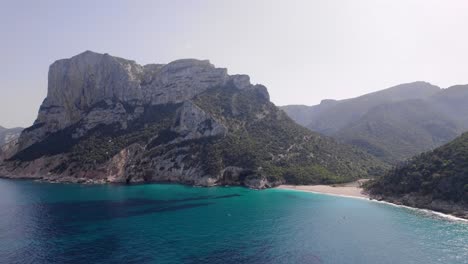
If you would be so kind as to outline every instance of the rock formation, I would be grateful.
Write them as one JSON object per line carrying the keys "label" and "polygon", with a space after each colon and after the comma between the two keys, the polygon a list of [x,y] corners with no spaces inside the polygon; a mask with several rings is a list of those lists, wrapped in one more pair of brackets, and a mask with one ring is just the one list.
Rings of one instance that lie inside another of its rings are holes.
{"label": "rock formation", "polygon": [[[292,169],[303,168],[302,173],[308,182],[344,181],[365,175],[381,165],[370,157],[296,125],[270,102],[268,92],[264,86],[251,84],[248,75],[228,75],[226,69],[214,67],[209,61],[189,59],[175,61],[165,65],[155,64],[142,66],[132,61],[88,51],[71,58],[57,61],[50,66],[47,97],[41,105],[37,119],[32,126],[24,130],[16,144],[3,152],[4,162],[0,168],[0,174],[6,177],[40,178],[55,181],[92,182],[144,182],[157,181],[178,182],[207,186],[219,184],[242,184],[252,187],[263,188],[286,181],[285,176],[291,174]],[[296,175],[287,177],[299,181]],[[259,144],[262,139],[271,141]]]}
{"label": "rock formation", "polygon": [[[158,105],[183,102],[191,99],[210,87],[223,85],[231,80],[239,89],[251,87],[249,77],[245,75],[229,76],[226,69],[216,68],[207,60],[203,61],[191,59],[177,60],[166,65],[154,64],[142,66],[132,61],[111,56],[107,54],[101,54],[88,51],[71,58],[57,61],[50,66],[49,75],[48,94],[40,108],[38,117],[33,126],[25,131],[21,137],[19,148],[21,150],[45,138],[46,135],[61,130],[78,122],[83,121],[82,127],[85,131],[79,131],[77,136],[83,135],[88,130],[103,122],[108,124],[120,122],[122,128],[126,127],[128,121],[139,117],[143,110],[143,105]],[[134,113],[129,115],[125,107],[135,108]],[[101,104],[107,104],[103,108]],[[84,115],[85,120],[81,120]]]}

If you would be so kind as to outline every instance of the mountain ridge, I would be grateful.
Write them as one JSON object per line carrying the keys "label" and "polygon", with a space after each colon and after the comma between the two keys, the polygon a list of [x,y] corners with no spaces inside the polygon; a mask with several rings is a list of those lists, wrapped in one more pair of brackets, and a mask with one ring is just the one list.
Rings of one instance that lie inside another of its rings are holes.
{"label": "mountain ridge", "polygon": [[[371,154],[379,156],[382,160],[391,164],[395,164],[410,157],[448,142],[468,129],[468,108],[465,103],[468,98],[468,85],[460,85],[442,89],[437,86],[424,82],[414,82],[396,86],[354,98],[336,101],[332,104],[307,107],[294,107],[286,106],[281,108],[297,122],[313,131],[317,131],[333,137],[338,140],[355,146]],[[396,150],[397,145],[408,145],[406,149]],[[414,140],[418,133],[425,140]],[[398,133],[386,134],[383,127],[388,131],[394,131]],[[375,127],[380,123],[381,129]],[[447,124],[446,128],[442,128],[443,124]],[[394,137],[399,134],[399,138]]]}

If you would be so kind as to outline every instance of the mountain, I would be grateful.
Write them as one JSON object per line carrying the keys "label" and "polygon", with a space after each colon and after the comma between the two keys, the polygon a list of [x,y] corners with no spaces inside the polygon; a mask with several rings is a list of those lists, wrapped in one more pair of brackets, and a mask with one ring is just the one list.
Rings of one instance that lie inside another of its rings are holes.
{"label": "mountain", "polygon": [[426,208],[457,215],[468,219],[468,133],[464,133],[459,137],[449,143],[429,152],[417,156],[387,173],[384,177],[379,178],[369,184],[367,188],[374,198],[387,200],[393,202],[415,207]]}
{"label": "mountain", "polygon": [[468,131],[468,104],[465,102],[468,102],[468,85],[457,85],[444,89],[430,97],[428,101],[434,105],[436,110],[450,117],[457,122],[463,131]]}
{"label": "mountain", "polygon": [[404,84],[355,98],[338,101],[327,100],[316,106],[287,106],[282,108],[292,118],[302,125],[314,131],[320,132],[362,149],[388,163],[395,164],[412,156],[432,149],[450,141],[468,129],[468,107],[465,102],[468,98],[468,86],[456,86],[445,89],[423,82]]}
{"label": "mountain", "polygon": [[425,82],[414,82],[400,85],[376,92],[371,93],[355,98],[336,101],[337,100],[323,100],[319,105],[307,107],[308,106],[286,106],[282,108],[298,123],[315,131],[326,134],[333,135],[348,124],[356,121],[374,107],[384,104],[412,99],[419,99],[426,98],[440,91],[440,88]]}
{"label": "mountain", "polygon": [[430,150],[452,140],[459,135],[462,131],[461,127],[453,120],[440,112],[429,103],[422,100],[410,100],[391,104],[385,104],[375,107],[355,122],[345,127],[334,135],[337,138],[366,150],[375,156],[383,160],[394,164],[422,152]]}
{"label": "mountain", "polygon": [[0,146],[2,146],[12,141],[16,140],[19,136],[23,128],[20,128],[20,127],[8,129],[1,126],[0,127]]}
{"label": "mountain", "polygon": [[3,154],[4,163],[0,168],[0,174],[6,177],[40,178],[53,181],[90,182],[98,183],[109,182],[175,182],[207,186],[225,184],[264,188],[285,182],[292,183],[328,183],[349,181],[381,172],[385,166],[369,155],[327,137],[310,131],[298,125],[283,112],[270,102],[267,89],[261,85],[251,85],[248,75],[228,75],[226,69],[216,68],[207,61],[188,59],[175,61],[168,64],[139,65],[133,61],[88,51],[71,58],[57,61],[50,66],[47,98],[43,102],[34,125],[24,130],[16,144]]}

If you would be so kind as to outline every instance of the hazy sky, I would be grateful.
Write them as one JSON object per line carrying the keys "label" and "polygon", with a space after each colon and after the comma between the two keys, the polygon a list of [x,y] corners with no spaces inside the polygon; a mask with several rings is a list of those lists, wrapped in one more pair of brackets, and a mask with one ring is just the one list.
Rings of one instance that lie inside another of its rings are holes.
{"label": "hazy sky", "polygon": [[383,1],[375,0],[271,1],[238,0],[188,1],[109,1],[26,1],[0,0],[0,92],[0,126],[31,126],[47,90],[47,74],[49,65],[55,60],[70,57],[86,50],[90,50],[135,60],[139,63],[165,63],[182,58],[208,59],[217,66],[228,68],[229,73],[247,73],[254,83],[262,83],[268,87],[272,100],[276,105],[295,104],[315,105],[325,98],[343,99],[382,89],[399,83],[424,80],[443,87],[468,83],[468,1],[395,0]]}

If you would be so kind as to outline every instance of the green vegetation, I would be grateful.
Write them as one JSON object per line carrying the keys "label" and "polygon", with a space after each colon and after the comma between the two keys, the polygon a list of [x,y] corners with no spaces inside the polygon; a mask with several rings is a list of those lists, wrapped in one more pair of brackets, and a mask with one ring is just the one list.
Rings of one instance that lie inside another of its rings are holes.
{"label": "green vegetation", "polygon": [[333,137],[340,141],[350,144],[374,156],[387,163],[395,165],[415,155],[431,150],[452,140],[468,129],[468,86],[456,86],[444,89],[422,82],[416,82],[396,86],[391,88],[354,98],[339,101],[325,100],[320,104],[315,106],[288,106],[282,107],[295,121],[310,129]]}
{"label": "green vegetation", "polygon": [[413,156],[432,149],[450,141],[457,137],[461,131],[457,124],[445,115],[439,112],[429,103],[422,100],[406,100],[408,101],[382,105],[374,108],[355,122],[343,128],[334,136],[343,141],[351,144],[365,150],[371,154],[390,164],[396,164]]}
{"label": "green vegetation", "polygon": [[309,131],[293,122],[286,114],[271,103],[261,93],[261,87],[256,89],[240,90],[228,86],[210,89],[196,98],[194,102],[228,127],[229,135],[211,143],[209,147],[216,153],[220,153],[215,164],[223,164],[223,166],[235,166],[246,167],[273,180],[284,180],[290,183],[298,184],[331,183],[345,182],[364,177],[385,170],[385,165],[364,153],[345,145],[340,144],[329,138]]}
{"label": "green vegetation", "polygon": [[82,168],[91,168],[108,160],[125,147],[131,144],[139,142],[145,145],[151,138],[156,137],[161,132],[170,127],[180,104],[167,104],[169,105],[147,106],[142,116],[128,125],[129,129],[121,129],[119,124],[107,125],[99,125],[88,132],[86,136],[78,140],[72,137],[73,133],[81,124],[79,123],[70,127],[50,135],[44,140],[35,144],[16,154],[11,160],[30,161],[45,156],[51,156],[59,154],[67,154],[69,158],[65,163],[58,167],[56,172],[59,172],[67,168],[72,163],[76,166]]}
{"label": "green vegetation", "polygon": [[370,183],[367,187],[372,194],[387,196],[401,196],[407,194],[418,196],[428,196],[432,198],[431,200],[437,199],[447,201],[468,203],[468,132],[458,138],[447,144],[432,151],[420,155],[397,167],[389,172],[384,176]]}
{"label": "green vegetation", "polygon": [[[127,129],[121,129],[119,124],[97,126],[78,140],[72,137],[73,132],[80,127],[80,123],[51,135],[47,139],[20,152],[12,159],[28,161],[44,156],[64,154],[63,162],[53,172],[60,173],[68,169],[74,172],[94,169],[99,165],[109,160],[123,149],[137,142],[144,148],[137,161],[135,170],[145,175],[151,175],[151,161],[163,157],[174,162],[171,168],[178,169],[181,165],[174,161],[182,157],[184,166],[188,168],[201,168],[206,175],[219,176],[223,169],[230,166],[242,168],[239,182],[247,177],[251,178],[266,177],[272,182],[285,182],[294,184],[339,183],[375,175],[385,169],[385,165],[367,154],[318,134],[298,125],[283,112],[270,102],[266,90],[263,86],[240,90],[230,83],[225,86],[212,88],[194,98],[193,102],[218,122],[227,128],[228,132],[224,135],[199,138],[188,140],[170,128],[177,123],[177,114],[181,104],[146,106],[143,114],[137,119],[129,122]],[[134,107],[126,105],[127,113],[135,111]],[[96,107],[113,107],[105,102]],[[211,122],[206,127],[212,126]]]}

